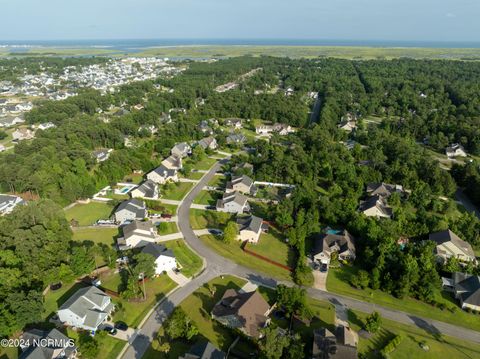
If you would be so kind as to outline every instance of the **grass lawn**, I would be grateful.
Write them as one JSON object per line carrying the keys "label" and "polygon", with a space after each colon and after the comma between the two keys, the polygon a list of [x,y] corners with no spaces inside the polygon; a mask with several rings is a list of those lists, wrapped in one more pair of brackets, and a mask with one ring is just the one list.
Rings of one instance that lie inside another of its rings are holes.
{"label": "grass lawn", "polygon": [[49,290],[44,297],[44,311],[41,317],[46,320],[54,314],[61,305],[73,295],[76,291],[85,286],[84,284],[72,282],[73,283],[63,283],[62,287],[58,290],[54,291]]}
{"label": "grass lawn", "polygon": [[214,164],[217,160],[217,159],[206,157],[205,158],[195,163],[190,163],[192,164],[192,168],[196,170],[209,170]]}
{"label": "grass lawn", "polygon": [[191,277],[199,271],[202,267],[203,262],[201,258],[194,253],[185,243],[183,240],[174,240],[161,243],[167,247],[167,248],[172,249],[178,262],[182,267],[181,271],[184,276]]}
{"label": "grass lawn", "polygon": [[148,312],[149,310],[171,290],[176,287],[176,283],[171,280],[167,275],[161,275],[161,276],[146,282],[147,301],[143,302],[130,302],[120,299],[114,299],[113,301],[117,306],[117,310],[113,317],[114,321],[123,321],[131,327],[137,327]]}
{"label": "grass lawn", "polygon": [[214,206],[216,203],[218,198],[219,200],[222,196],[222,193],[219,192],[202,190],[199,194],[194,200],[193,203],[197,204],[210,205]]}
{"label": "grass lawn", "polygon": [[143,174],[137,174],[133,173],[124,177],[122,181],[120,182],[125,183],[131,183],[138,184],[142,182],[143,180]]}
{"label": "grass lawn", "polygon": [[190,190],[193,187],[194,183],[188,182],[178,182],[172,185],[167,185],[167,187],[163,186],[161,190],[161,194],[163,199],[178,200],[182,200],[185,196]]}
{"label": "grass lawn", "polygon": [[[234,332],[211,319],[210,313],[215,304],[220,300],[226,290],[230,288],[239,289],[246,283],[244,280],[234,277],[226,276],[223,279],[217,278],[209,282],[210,287],[214,289],[213,295],[209,290],[207,285],[202,286],[184,300],[180,306],[193,321],[198,328],[200,334],[189,343],[184,341],[169,341],[171,348],[170,352],[166,355],[158,351],[159,342],[156,339],[143,358],[151,359],[156,358],[177,358],[185,353],[195,342],[207,340],[211,341],[217,347],[226,352],[236,337]],[[252,349],[253,345],[245,340],[240,340],[236,348],[248,354]],[[163,330],[160,330],[159,336],[162,341],[163,338]]]}
{"label": "grass lawn", "polygon": [[[96,336],[96,338],[99,342],[99,346],[100,350],[98,355],[94,359],[116,359],[126,344],[126,342],[112,337],[108,335],[106,336]],[[78,342],[79,335],[78,333],[70,329],[67,329],[67,336]]]}
{"label": "grass lawn", "polygon": [[17,359],[19,356],[20,349],[15,347],[0,347],[0,359]]}
{"label": "grass lawn", "polygon": [[113,209],[111,205],[106,203],[92,202],[86,204],[77,204],[64,212],[68,221],[74,219],[78,222],[79,226],[86,226],[93,225],[97,220],[102,219],[108,219],[111,214]]}
{"label": "grass lawn", "polygon": [[73,235],[72,239],[79,242],[86,241],[92,241],[99,245],[101,243],[109,245],[114,245],[116,242],[116,238],[119,234],[119,230],[116,228],[105,228],[100,227],[96,228],[83,228],[73,229]]}
{"label": "grass lawn", "polygon": [[[428,358],[434,359],[439,358],[475,358],[480,357],[480,345],[445,336],[439,336],[428,332],[419,328],[399,323],[382,318],[382,326],[380,331],[368,339],[360,337],[359,346],[358,348],[360,353],[365,353],[367,358],[381,358],[380,354],[371,351],[377,349],[382,349],[387,343],[391,339],[396,335],[401,334],[403,339],[399,346],[388,357],[395,359]],[[349,320],[353,329],[358,330],[361,328],[367,314],[350,310],[349,315]],[[420,347],[420,342],[425,342],[429,349],[427,352]]]}
{"label": "grass lawn", "polygon": [[154,213],[161,214],[163,213],[172,214],[172,215],[176,213],[177,209],[178,206],[173,204],[165,204],[158,200],[149,200],[151,201],[146,201],[146,205],[148,210],[149,210],[149,213]]}
{"label": "grass lawn", "polygon": [[249,250],[271,259],[279,263],[293,268],[295,264],[295,254],[290,248],[282,239],[282,237],[279,232],[270,227],[269,233],[261,233],[259,241],[257,244],[249,244],[247,247]]}
{"label": "grass lawn", "polygon": [[226,225],[228,221],[234,218],[234,216],[230,214],[223,212],[219,212],[211,210],[194,209],[190,209],[190,222],[193,230],[197,229],[214,228],[223,229]]}
{"label": "grass lawn", "polygon": [[404,311],[416,315],[426,317],[475,330],[480,330],[480,321],[478,315],[471,314],[461,310],[451,299],[437,295],[437,301],[446,303],[447,308],[455,308],[454,313],[447,309],[443,310],[417,300],[411,298],[399,299],[379,290],[373,290],[369,289],[365,290],[356,289],[349,284],[350,277],[356,273],[355,267],[344,266],[341,268],[330,268],[327,280],[327,289],[332,292],[341,294],[362,300],[363,301],[374,303],[398,310]]}
{"label": "grass lawn", "polygon": [[[204,235],[199,238],[208,246],[224,257],[228,258],[241,265],[251,268],[275,278],[283,280],[292,280],[290,272],[267,262],[256,258],[251,255],[247,254],[241,249],[240,242],[237,241],[227,244],[211,235]],[[250,249],[253,245],[249,247]]]}
{"label": "grass lawn", "polygon": [[159,222],[161,223],[157,226],[159,235],[165,235],[179,232],[176,222]]}
{"label": "grass lawn", "polygon": [[208,186],[217,187],[225,187],[226,183],[226,177],[222,175],[216,175],[208,182]]}
{"label": "grass lawn", "polygon": [[199,180],[206,174],[202,172],[191,172],[186,176],[183,177],[185,178],[195,180]]}

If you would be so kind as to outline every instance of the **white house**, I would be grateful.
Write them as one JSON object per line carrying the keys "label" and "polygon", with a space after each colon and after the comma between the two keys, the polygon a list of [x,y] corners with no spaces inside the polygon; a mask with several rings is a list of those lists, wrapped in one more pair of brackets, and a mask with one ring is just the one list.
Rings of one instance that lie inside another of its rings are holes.
{"label": "white house", "polygon": [[38,129],[43,130],[44,130],[56,127],[52,122],[48,122],[46,123],[40,123],[42,124],[38,125]]}
{"label": "white house", "polygon": [[26,128],[18,128],[20,129],[16,129],[12,134],[12,137],[13,141],[17,141],[28,140],[33,139],[35,136],[34,131],[31,130]]}
{"label": "white house", "polygon": [[178,174],[176,169],[171,169],[162,164],[147,174],[147,179],[152,181],[158,184],[163,184],[170,181],[174,182],[178,182]]}
{"label": "white house", "polygon": [[173,252],[169,249],[162,245],[153,243],[149,243],[142,249],[142,253],[146,253],[152,255],[155,260],[155,274],[159,275],[163,273],[177,268],[177,263]]}
{"label": "white house", "polygon": [[96,331],[101,324],[105,322],[113,310],[114,306],[109,296],[95,286],[90,286],[85,288],[80,289],[74,294],[58,309],[57,314],[61,322],[65,325],[90,331]]}
{"label": "white house", "polygon": [[93,152],[93,156],[96,160],[98,162],[102,162],[107,160],[112,152],[113,152],[113,149],[101,149]]}
{"label": "white house", "polygon": [[136,188],[130,192],[132,198],[158,199],[159,195],[158,187],[157,186],[155,182],[149,179],[147,179],[147,180],[143,182]]}
{"label": "white house", "polygon": [[0,194],[0,215],[3,215],[11,213],[16,206],[21,204],[25,204],[24,200],[21,198],[17,196],[11,195]]}
{"label": "white house", "polygon": [[237,218],[237,222],[239,233],[237,239],[242,242],[248,241],[250,243],[254,243],[254,244],[258,243],[262,230],[263,219],[252,215],[247,217],[241,217]]}
{"label": "white house", "polygon": [[465,157],[468,155],[467,154],[463,146],[457,143],[456,143],[449,146],[446,149],[446,153],[447,157],[451,158],[458,157]]}
{"label": "white house", "polygon": [[123,237],[118,238],[117,241],[120,250],[123,250],[138,247],[144,246],[157,240],[157,235],[155,229],[150,221],[140,221],[136,220],[122,227],[123,233]]}
{"label": "white house", "polygon": [[121,203],[120,204],[115,211],[114,215],[116,223],[123,223],[127,221],[141,220],[147,217],[148,213],[144,202],[140,200],[136,199],[129,199],[131,200],[126,200]]}
{"label": "white house", "polygon": [[236,214],[247,212],[250,210],[250,207],[247,200],[247,197],[242,194],[238,192],[226,192],[221,199],[218,200],[216,206],[217,211],[232,213],[238,213]]}

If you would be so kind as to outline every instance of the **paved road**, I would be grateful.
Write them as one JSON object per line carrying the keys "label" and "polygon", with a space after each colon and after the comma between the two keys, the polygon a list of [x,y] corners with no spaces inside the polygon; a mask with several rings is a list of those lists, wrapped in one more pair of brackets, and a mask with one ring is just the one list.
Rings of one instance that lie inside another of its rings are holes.
{"label": "paved road", "polygon": [[[161,302],[154,312],[147,320],[132,344],[123,355],[123,359],[140,359],[147,349],[164,321],[177,305],[199,287],[212,279],[222,275],[234,275],[248,280],[254,283],[269,287],[275,287],[279,284],[293,285],[291,282],[281,282],[242,266],[222,257],[204,245],[195,234],[190,225],[189,212],[193,200],[221,167],[224,160],[216,163],[212,168],[187,195],[178,208],[179,228],[188,244],[201,256],[205,259],[206,268],[199,276],[174,292]],[[376,310],[385,318],[402,323],[416,326],[434,334],[443,334],[464,340],[480,343],[480,333],[475,331],[431,319],[423,318],[370,303],[312,288],[307,288],[308,295],[316,299],[329,302],[337,306],[342,305],[348,308],[368,313]]]}
{"label": "paved road", "polygon": [[478,208],[476,206],[468,197],[463,191],[462,189],[458,188],[456,192],[455,193],[455,198],[457,202],[458,203],[462,205],[468,212],[474,212],[478,219],[479,217],[480,219],[480,212]]}
{"label": "paved road", "polygon": [[318,96],[316,100],[315,101],[310,117],[310,124],[317,122],[318,122],[320,116],[321,104],[320,93],[318,93]]}

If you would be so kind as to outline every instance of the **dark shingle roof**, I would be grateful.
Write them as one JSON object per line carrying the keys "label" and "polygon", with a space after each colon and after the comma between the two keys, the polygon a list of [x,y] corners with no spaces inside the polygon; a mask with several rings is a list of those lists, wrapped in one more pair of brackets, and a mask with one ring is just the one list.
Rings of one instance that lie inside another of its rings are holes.
{"label": "dark shingle roof", "polygon": [[146,253],[151,255],[156,259],[161,256],[166,256],[175,258],[175,256],[172,250],[168,249],[164,246],[159,244],[153,243],[149,243],[142,249],[142,253]]}
{"label": "dark shingle roof", "polygon": [[446,242],[450,242],[453,244],[468,256],[475,258],[475,254],[472,247],[468,242],[464,241],[458,237],[455,233],[448,229],[446,230],[430,234],[429,239],[437,243],[437,245],[442,244]]}
{"label": "dark shingle roof", "polygon": [[263,221],[263,219],[259,217],[255,216],[251,216],[245,217],[241,217],[237,218],[237,224],[239,225],[239,229],[240,231],[245,230],[249,230],[255,232],[259,232],[261,229]]}

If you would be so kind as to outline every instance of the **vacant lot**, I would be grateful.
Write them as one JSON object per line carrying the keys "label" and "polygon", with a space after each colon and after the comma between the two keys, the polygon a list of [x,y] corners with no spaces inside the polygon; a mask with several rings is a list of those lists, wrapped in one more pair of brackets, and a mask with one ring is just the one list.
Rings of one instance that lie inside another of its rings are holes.
{"label": "vacant lot", "polygon": [[112,245],[116,244],[116,239],[119,234],[119,230],[116,228],[105,228],[100,227],[96,228],[83,228],[73,229],[73,235],[72,239],[79,242],[86,241],[92,241],[97,244],[104,243],[102,244]]}
{"label": "vacant lot", "polygon": [[248,244],[248,249],[263,256],[268,258],[281,264],[294,268],[295,264],[295,254],[291,249],[285,242],[279,232],[272,229],[271,228],[269,233],[262,233],[259,240],[258,244]]}
{"label": "vacant lot", "polygon": [[113,209],[111,205],[106,203],[92,202],[86,204],[77,204],[64,212],[68,221],[74,220],[77,221],[79,226],[87,226],[95,224],[95,222],[101,219],[108,219],[111,214]]}
{"label": "vacant lot", "polygon": [[198,204],[208,205],[215,206],[218,199],[222,198],[222,193],[214,191],[210,191],[202,190],[199,194],[194,200],[193,203]]}
{"label": "vacant lot", "polygon": [[188,182],[176,182],[178,183],[168,185],[163,187],[161,190],[161,195],[163,199],[178,200],[176,201],[182,200],[185,196],[190,190],[193,187],[194,183]]}
{"label": "vacant lot", "polygon": [[211,210],[190,209],[190,222],[193,229],[197,229],[214,228],[223,229],[229,220],[233,219],[233,215],[223,212],[219,212]]}

